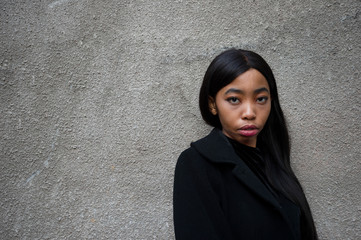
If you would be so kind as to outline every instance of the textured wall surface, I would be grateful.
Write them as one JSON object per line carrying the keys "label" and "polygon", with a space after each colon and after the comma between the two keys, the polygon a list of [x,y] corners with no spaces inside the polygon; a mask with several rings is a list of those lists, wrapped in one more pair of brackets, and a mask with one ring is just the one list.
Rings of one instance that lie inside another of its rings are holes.
{"label": "textured wall surface", "polygon": [[211,60],[224,49],[234,47],[253,50],[264,56],[274,70],[278,82],[281,102],[287,117],[292,138],[292,165],[304,188],[310,203],[321,239],[361,239],[360,117],[361,113],[360,83],[361,23],[361,0],[328,0],[310,1],[288,0],[194,1],[180,0],[169,1],[127,0],[73,0],[11,1],[1,0],[0,5],[0,162],[0,239],[173,239],[172,206],[173,172],[178,155],[193,141],[207,134],[211,129],[202,122],[197,104],[199,87],[204,73]]}

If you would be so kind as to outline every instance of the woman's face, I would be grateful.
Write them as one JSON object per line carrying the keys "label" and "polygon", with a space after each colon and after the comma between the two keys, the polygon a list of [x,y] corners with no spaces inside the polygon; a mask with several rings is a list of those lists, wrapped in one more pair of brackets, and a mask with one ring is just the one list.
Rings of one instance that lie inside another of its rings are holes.
{"label": "woman's face", "polygon": [[269,86],[264,76],[257,70],[252,68],[240,75],[228,85],[219,90],[215,98],[209,98],[209,106],[210,110],[213,115],[218,115],[222,126],[223,133],[228,137],[248,146],[256,147],[257,137],[260,132],[263,128],[269,116],[271,108],[271,99]]}

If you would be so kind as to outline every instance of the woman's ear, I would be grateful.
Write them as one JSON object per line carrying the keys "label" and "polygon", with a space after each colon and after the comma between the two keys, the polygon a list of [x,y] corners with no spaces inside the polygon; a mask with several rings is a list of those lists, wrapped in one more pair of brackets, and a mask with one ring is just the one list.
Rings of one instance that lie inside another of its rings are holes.
{"label": "woman's ear", "polygon": [[214,115],[217,115],[217,110],[215,100],[211,97],[209,97],[208,100],[208,104],[210,112]]}

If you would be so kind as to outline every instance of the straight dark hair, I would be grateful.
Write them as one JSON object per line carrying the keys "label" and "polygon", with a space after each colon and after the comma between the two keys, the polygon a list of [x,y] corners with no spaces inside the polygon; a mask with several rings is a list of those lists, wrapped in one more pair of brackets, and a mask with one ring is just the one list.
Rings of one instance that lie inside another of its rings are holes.
{"label": "straight dark hair", "polygon": [[267,121],[263,129],[257,137],[257,147],[261,149],[265,154],[266,158],[266,176],[272,187],[300,207],[301,213],[301,229],[302,239],[313,240],[318,239],[311,211],[302,188],[290,165],[290,143],[289,136],[284,115],[280,105],[278,95],[276,83],[272,70],[264,59],[259,55],[251,51],[236,49],[229,49],[219,55],[212,61],[205,74],[200,91],[199,104],[202,117],[207,124],[217,128],[223,129],[218,116],[211,113],[209,107],[209,98],[215,99],[217,92],[230,83],[241,74],[252,68],[258,70],[266,79],[270,88],[271,102],[271,110]]}

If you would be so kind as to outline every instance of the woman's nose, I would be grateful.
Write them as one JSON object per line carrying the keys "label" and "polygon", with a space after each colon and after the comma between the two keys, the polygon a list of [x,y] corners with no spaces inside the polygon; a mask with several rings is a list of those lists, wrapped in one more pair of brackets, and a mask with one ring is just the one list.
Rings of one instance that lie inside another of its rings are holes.
{"label": "woman's nose", "polygon": [[255,112],[252,104],[246,104],[245,102],[244,107],[242,113],[242,119],[251,120],[255,119],[256,115],[256,113]]}

